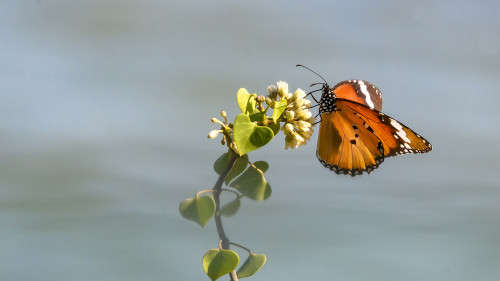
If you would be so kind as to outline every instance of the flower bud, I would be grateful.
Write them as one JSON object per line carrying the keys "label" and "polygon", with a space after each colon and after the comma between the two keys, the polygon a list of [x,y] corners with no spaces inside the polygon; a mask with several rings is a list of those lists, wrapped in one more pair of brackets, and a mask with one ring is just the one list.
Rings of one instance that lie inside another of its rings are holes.
{"label": "flower bud", "polygon": [[266,97],[265,100],[266,104],[270,105],[271,107],[273,102],[272,99],[270,97]]}
{"label": "flower bud", "polygon": [[294,133],[294,128],[292,124],[288,123],[284,125],[284,134],[287,135],[292,135],[293,131]]}
{"label": "flower bud", "polygon": [[208,134],[208,138],[213,139],[217,137],[220,132],[223,132],[220,130],[213,130]]}

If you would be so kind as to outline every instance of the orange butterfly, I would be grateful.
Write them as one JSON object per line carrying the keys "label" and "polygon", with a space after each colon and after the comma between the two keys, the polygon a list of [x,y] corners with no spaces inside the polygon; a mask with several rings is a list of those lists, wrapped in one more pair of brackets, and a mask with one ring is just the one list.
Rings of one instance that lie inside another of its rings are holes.
{"label": "orange butterfly", "polygon": [[400,122],[380,112],[382,108],[382,96],[380,90],[374,85],[364,80],[351,80],[343,81],[331,88],[319,74],[302,65],[296,65],[306,68],[321,77],[325,83],[318,83],[313,85],[322,84],[322,94],[319,104],[319,114],[321,119],[317,147],[317,157],[323,165],[338,174],[360,175],[364,172],[369,173],[378,167],[386,157],[410,153],[425,153],[432,150],[432,146],[428,141]]}

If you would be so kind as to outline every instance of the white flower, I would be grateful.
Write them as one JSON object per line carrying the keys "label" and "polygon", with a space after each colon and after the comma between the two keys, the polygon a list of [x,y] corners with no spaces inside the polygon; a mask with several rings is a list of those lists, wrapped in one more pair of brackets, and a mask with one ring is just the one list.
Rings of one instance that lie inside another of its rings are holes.
{"label": "white flower", "polygon": [[285,149],[291,148],[293,149],[298,147],[299,146],[296,139],[291,136],[286,136],[285,141]]}
{"label": "white flower", "polygon": [[292,99],[293,101],[302,100],[304,99],[306,95],[304,91],[300,89],[297,89],[295,93],[293,94]]}
{"label": "white flower", "polygon": [[287,83],[283,81],[279,81],[277,84],[278,92],[280,97],[283,98],[287,98],[289,96],[288,89],[288,83]]}
{"label": "white flower", "polygon": [[296,112],[296,118],[298,118],[300,120],[307,120],[311,118],[312,117],[312,113],[309,110],[305,109],[298,109]]}
{"label": "white flower", "polygon": [[284,131],[285,137],[285,149],[292,148],[292,149],[302,145],[306,144],[307,140],[309,140],[313,132],[310,124],[304,121],[295,121],[292,123],[287,123],[280,129]]}
{"label": "white flower", "polygon": [[312,125],[308,122],[300,120],[301,121],[297,121],[297,127],[300,131],[307,132],[310,130],[311,126]]}
{"label": "white flower", "polygon": [[269,95],[271,95],[276,92],[277,92],[277,89],[275,85],[270,85],[269,87],[268,85],[268,89],[267,87]]}
{"label": "white flower", "polygon": [[[311,140],[310,139],[311,135],[312,137],[313,132],[312,127],[310,130],[306,131],[301,131],[300,134],[303,138],[304,137],[305,140]],[[304,140],[304,145],[305,143],[305,142]]]}
{"label": "white flower", "polygon": [[296,133],[294,133],[294,136],[297,142],[298,142],[297,146],[302,145],[300,144],[305,142],[305,140],[300,134]]}
{"label": "white flower", "polygon": [[304,138],[298,134],[294,132],[292,134],[285,137],[285,149],[292,148],[292,149],[296,148],[301,145],[305,144],[305,142],[306,142]]}

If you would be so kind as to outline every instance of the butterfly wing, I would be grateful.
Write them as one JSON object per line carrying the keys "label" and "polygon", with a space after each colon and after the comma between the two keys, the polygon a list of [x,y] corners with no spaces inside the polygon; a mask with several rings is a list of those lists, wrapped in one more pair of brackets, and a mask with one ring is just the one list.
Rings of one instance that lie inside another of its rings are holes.
{"label": "butterfly wing", "polygon": [[382,95],[380,90],[374,85],[367,81],[361,80],[347,80],[337,83],[331,90],[337,98],[349,100],[365,105],[369,107],[378,111],[382,111]]}
{"label": "butterfly wing", "polygon": [[337,110],[330,112],[321,113],[321,122],[318,139],[317,150],[317,157],[324,166],[339,174],[348,174],[352,176],[359,175],[365,172],[370,172],[378,167],[384,158],[383,145],[376,135],[367,128],[363,126],[364,120],[358,117],[351,108],[339,104]]}
{"label": "butterfly wing", "polygon": [[317,157],[324,166],[339,174],[359,175],[365,172],[369,173],[378,167],[386,157],[409,153],[424,153],[429,151],[433,148],[429,142],[403,124],[388,116],[365,105],[354,102],[350,100],[336,99],[334,111],[321,113],[321,122],[318,139],[317,152]]}
{"label": "butterfly wing", "polygon": [[375,135],[379,138],[383,145],[384,149],[384,156],[387,157],[403,154],[412,153],[425,153],[432,150],[432,145],[424,138],[400,122],[378,111],[371,109],[364,105],[354,102],[348,100],[338,99],[336,104],[342,104],[342,108],[346,110],[346,106],[350,111],[355,112],[358,117],[364,121],[364,126],[368,126],[369,130],[373,131]]}

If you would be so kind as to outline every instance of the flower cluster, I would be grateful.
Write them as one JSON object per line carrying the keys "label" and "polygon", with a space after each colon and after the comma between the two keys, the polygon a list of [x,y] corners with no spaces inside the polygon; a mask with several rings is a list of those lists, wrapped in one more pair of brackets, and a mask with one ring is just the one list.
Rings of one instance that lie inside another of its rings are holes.
{"label": "flower cluster", "polygon": [[281,128],[285,135],[285,149],[292,148],[296,148],[307,143],[313,133],[313,129],[312,127],[316,120],[308,109],[311,107],[310,100],[305,99],[306,95],[304,91],[300,89],[298,89],[292,94],[288,92],[288,83],[281,81],[275,85],[268,86],[269,98],[277,101],[285,99],[287,100],[287,106],[284,115],[286,118],[285,123]]}
{"label": "flower cluster", "polygon": [[[293,94],[289,92],[287,82],[280,81],[275,85],[268,86],[268,96],[258,96],[255,94],[249,94],[247,90],[242,88],[237,93],[238,103],[242,112],[239,116],[247,114],[247,120],[236,117],[235,124],[228,123],[226,112],[222,111],[220,115],[224,118],[224,122],[212,117],[212,122],[221,125],[220,129],[211,131],[208,135],[208,138],[213,139],[219,135],[223,135],[221,144],[227,144],[230,148],[235,149],[237,144],[234,137],[234,126],[241,125],[237,128],[246,128],[237,132],[240,140],[247,137],[249,138],[255,134],[259,135],[258,139],[263,141],[261,146],[265,145],[279,130],[283,131],[285,136],[285,149],[291,148],[293,149],[306,144],[313,134],[313,127],[316,121],[309,109],[311,106],[311,101],[306,99],[306,94],[302,89],[297,89]],[[257,149],[255,141],[252,145],[246,148],[251,150]],[[269,109],[272,109],[272,117],[267,115]],[[267,131],[262,131],[262,127],[267,127]],[[262,139],[262,136],[270,136],[270,137]],[[245,143],[243,140],[238,146]],[[251,130],[260,130],[255,132]],[[237,125],[236,121],[240,121]]]}

